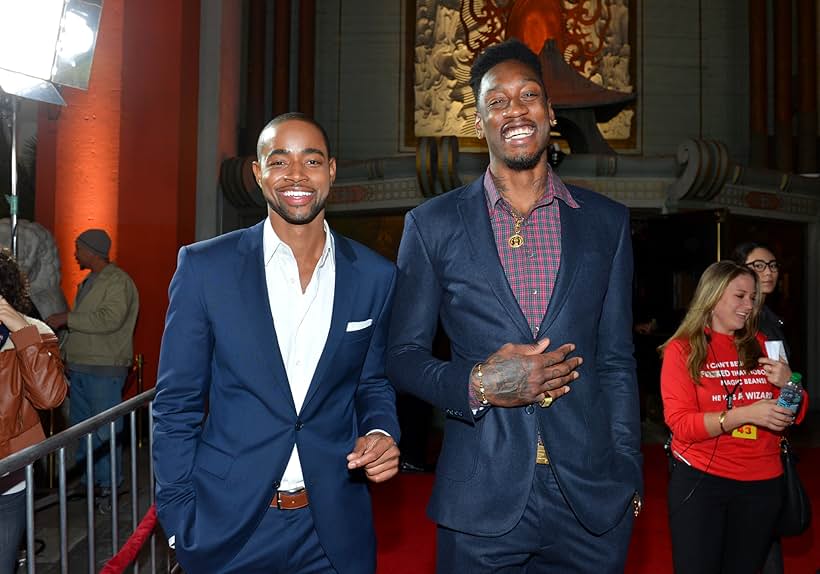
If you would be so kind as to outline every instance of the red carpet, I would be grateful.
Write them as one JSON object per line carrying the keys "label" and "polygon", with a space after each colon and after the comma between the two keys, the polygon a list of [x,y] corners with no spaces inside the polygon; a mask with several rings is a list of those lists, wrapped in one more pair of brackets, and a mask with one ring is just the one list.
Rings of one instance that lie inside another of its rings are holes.
{"label": "red carpet", "polygon": [[[426,516],[425,511],[434,478],[428,474],[401,474],[392,480],[373,487],[374,512],[378,542],[378,574],[425,574],[434,572],[435,526]],[[630,574],[657,574],[672,572],[671,555],[666,506],[667,470],[661,445],[644,446],[646,491],[644,510],[636,523],[630,547],[626,571]],[[786,574],[814,574],[820,567],[820,526],[817,517],[820,513],[820,449],[797,449],[801,459],[798,468],[812,499],[814,514],[814,524],[803,536],[784,539],[785,570]]]}

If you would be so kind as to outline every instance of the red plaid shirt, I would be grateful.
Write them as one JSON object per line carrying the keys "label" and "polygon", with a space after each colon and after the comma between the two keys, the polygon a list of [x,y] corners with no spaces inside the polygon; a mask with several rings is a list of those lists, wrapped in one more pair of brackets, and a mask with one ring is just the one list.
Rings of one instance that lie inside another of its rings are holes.
{"label": "red plaid shirt", "polygon": [[498,191],[488,167],[483,178],[490,220],[498,253],[509,284],[523,313],[528,321],[533,334],[533,339],[537,339],[539,327],[547,311],[560,264],[561,250],[560,210],[555,198],[559,198],[571,208],[579,208],[569,191],[557,175],[549,167],[547,188],[544,193],[524,220],[520,232],[525,241],[520,248],[511,248],[507,240],[514,234],[515,221],[511,207]]}

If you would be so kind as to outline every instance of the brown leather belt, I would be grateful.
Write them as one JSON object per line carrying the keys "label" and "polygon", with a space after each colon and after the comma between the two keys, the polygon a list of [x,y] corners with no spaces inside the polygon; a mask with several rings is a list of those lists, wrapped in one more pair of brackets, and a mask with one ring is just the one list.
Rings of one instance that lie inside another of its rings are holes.
{"label": "brown leather belt", "polygon": [[292,510],[299,509],[309,506],[308,498],[305,488],[294,492],[277,491],[270,504],[270,507],[282,510]]}

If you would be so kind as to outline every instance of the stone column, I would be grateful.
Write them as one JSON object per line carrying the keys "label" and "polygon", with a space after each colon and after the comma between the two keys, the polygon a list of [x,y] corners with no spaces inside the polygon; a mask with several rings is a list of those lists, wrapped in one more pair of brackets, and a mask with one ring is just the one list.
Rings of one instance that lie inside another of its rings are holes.
{"label": "stone column", "polygon": [[769,155],[768,134],[767,60],[767,37],[766,0],[749,0],[749,65],[750,87],[750,165],[756,167],[767,167]]}
{"label": "stone column", "polygon": [[298,45],[299,59],[298,82],[298,110],[312,117],[314,112],[314,81],[315,59],[315,25],[316,15],[315,0],[302,0],[299,7],[299,32]]}
{"label": "stone column", "polygon": [[798,37],[798,98],[797,102],[798,146],[797,168],[799,173],[814,173],[818,171],[817,160],[817,47],[816,0],[798,0],[797,7]]}
{"label": "stone column", "polygon": [[35,219],[53,232],[60,254],[63,290],[68,300],[74,302],[77,284],[85,275],[74,259],[74,241],[79,232],[89,228],[104,228],[112,238],[112,259],[132,276],[140,293],[140,317],[135,336],[135,352],[145,355],[145,382],[154,382],[167,301],[167,286],[176,266],[176,254],[179,246],[194,240],[197,165],[199,66],[200,0],[139,0],[105,0],[88,91],[65,90],[66,108],[43,106],[39,119],[38,137],[43,151],[38,151]]}
{"label": "stone column", "polygon": [[289,111],[290,57],[291,3],[285,0],[275,1],[274,20],[274,41],[273,92],[273,116]]}
{"label": "stone column", "polygon": [[777,170],[791,173],[794,169],[794,154],[792,88],[792,18],[791,1],[779,1],[773,3],[774,17],[774,84],[775,100],[774,104],[775,122],[775,163]]}
{"label": "stone column", "polygon": [[266,68],[265,64],[266,52],[266,0],[250,0],[247,12],[247,36],[246,40],[247,54],[245,101],[245,120],[243,128],[243,135],[240,153],[244,155],[251,155],[255,154],[256,141],[259,133],[269,119],[265,104]]}

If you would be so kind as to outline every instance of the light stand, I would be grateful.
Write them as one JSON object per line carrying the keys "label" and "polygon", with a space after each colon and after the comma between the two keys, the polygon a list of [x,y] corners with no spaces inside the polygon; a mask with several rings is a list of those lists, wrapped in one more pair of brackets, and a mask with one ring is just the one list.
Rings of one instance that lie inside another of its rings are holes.
{"label": "light stand", "polygon": [[10,131],[10,160],[11,182],[10,194],[5,197],[9,205],[10,213],[10,240],[12,253],[15,259],[17,259],[17,228],[19,209],[19,200],[17,188],[17,182],[18,178],[17,169],[17,131],[16,121],[18,101],[15,96],[4,94],[0,96],[0,118],[5,129],[6,125]]}

